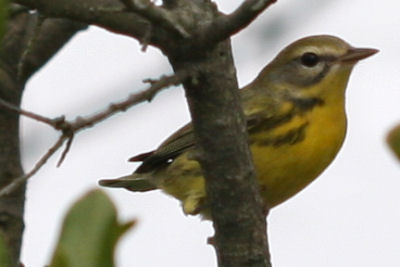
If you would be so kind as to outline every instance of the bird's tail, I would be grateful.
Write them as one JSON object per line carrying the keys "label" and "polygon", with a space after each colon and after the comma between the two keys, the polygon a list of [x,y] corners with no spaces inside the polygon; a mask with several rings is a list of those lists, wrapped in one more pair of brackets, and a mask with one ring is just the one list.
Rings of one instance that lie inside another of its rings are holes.
{"label": "bird's tail", "polygon": [[125,176],[115,179],[103,179],[99,181],[99,185],[107,187],[125,188],[125,189],[136,192],[143,192],[153,190],[158,188],[146,179],[142,177],[138,177],[137,174],[130,174],[132,175]]}

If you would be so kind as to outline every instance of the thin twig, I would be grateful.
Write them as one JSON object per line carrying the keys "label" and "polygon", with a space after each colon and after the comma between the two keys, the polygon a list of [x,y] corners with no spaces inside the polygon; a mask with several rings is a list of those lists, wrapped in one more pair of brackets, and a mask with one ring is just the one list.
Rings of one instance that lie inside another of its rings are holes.
{"label": "thin twig", "polygon": [[2,188],[1,187],[0,193],[0,197],[11,193],[23,183],[25,182],[31,177],[39,171],[39,170],[56,151],[62,146],[67,137],[63,135],[59,137],[59,138],[56,142],[39,160],[35,165],[33,169],[27,173],[21,176],[16,178],[9,184]]}
{"label": "thin twig", "polygon": [[35,113],[24,110],[0,98],[0,105],[19,114],[23,115],[27,117],[54,127],[54,121],[59,120],[59,118],[54,119],[50,119],[48,118]]}
{"label": "thin twig", "polygon": [[153,28],[152,24],[148,24],[147,29],[144,35],[139,41],[142,46],[141,50],[142,52],[146,52],[147,48],[149,45],[151,39],[151,35],[153,30]]}
{"label": "thin twig", "polygon": [[164,76],[157,81],[152,80],[152,84],[147,90],[134,94],[129,95],[126,100],[121,101],[117,103],[112,103],[103,111],[89,117],[84,118],[79,116],[75,121],[71,123],[73,132],[76,132],[84,128],[90,127],[104,120],[118,112],[126,111],[130,107],[139,103],[146,101],[151,101],[156,94],[161,90],[170,86],[177,85],[181,83],[184,80],[189,77],[190,73],[187,71],[182,71],[170,76]]}
{"label": "thin twig", "polygon": [[74,138],[74,134],[72,132],[68,138],[65,148],[62,153],[60,158],[57,164],[57,167],[60,167],[64,160],[66,156],[69,151],[72,144],[73,138]]}
{"label": "thin twig", "polygon": [[278,0],[245,0],[235,11],[228,15],[222,15],[218,17],[205,29],[200,29],[201,41],[203,45],[214,44],[218,42],[226,39],[243,29],[247,26],[263,12],[267,8]]}
{"label": "thin twig", "polygon": [[63,144],[67,140],[66,146],[58,162],[57,167],[63,162],[71,146],[75,134],[81,130],[92,126],[110,117],[118,112],[124,111],[136,104],[146,101],[151,101],[156,94],[163,89],[173,85],[177,85],[181,83],[191,75],[189,71],[182,71],[170,76],[164,76],[158,80],[151,80],[149,79],[151,86],[146,90],[136,94],[132,94],[126,99],[120,102],[111,104],[101,112],[85,118],[81,117],[77,117],[74,121],[67,121],[64,116],[62,116],[52,119],[21,109],[6,101],[0,98],[0,105],[8,109],[30,118],[47,124],[57,130],[62,132],[62,134],[57,141],[40,159],[35,165],[33,169],[24,175],[21,176],[14,179],[11,183],[0,189],[0,197],[10,193],[20,185],[25,182],[37,172],[47,161]]}

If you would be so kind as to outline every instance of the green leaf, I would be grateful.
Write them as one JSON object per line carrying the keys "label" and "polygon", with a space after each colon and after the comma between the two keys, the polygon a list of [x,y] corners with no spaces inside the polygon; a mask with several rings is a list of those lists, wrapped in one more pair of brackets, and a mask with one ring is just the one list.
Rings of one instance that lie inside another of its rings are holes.
{"label": "green leaf", "polygon": [[390,131],[387,137],[387,142],[390,147],[399,160],[400,160],[400,125],[398,125]]}
{"label": "green leaf", "polygon": [[118,239],[134,224],[134,220],[121,225],[117,220],[116,208],[106,194],[100,190],[93,190],[88,193],[79,200],[69,211],[64,221],[61,233],[50,267],[114,267],[114,251]]}
{"label": "green leaf", "polygon": [[11,267],[11,261],[9,255],[9,253],[6,241],[5,240],[4,236],[0,231],[0,266],[5,267]]}
{"label": "green leaf", "polygon": [[8,10],[8,1],[6,0],[0,0],[0,41],[3,36],[5,28],[7,18]]}

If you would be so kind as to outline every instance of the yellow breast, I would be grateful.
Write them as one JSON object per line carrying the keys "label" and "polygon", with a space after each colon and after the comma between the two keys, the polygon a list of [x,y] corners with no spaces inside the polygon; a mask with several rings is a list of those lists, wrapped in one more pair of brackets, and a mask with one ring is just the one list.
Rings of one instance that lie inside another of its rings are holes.
{"label": "yellow breast", "polygon": [[314,107],[312,110],[305,114],[300,114],[295,116],[288,122],[266,134],[260,133],[259,135],[264,137],[268,135],[270,139],[278,140],[278,142],[266,145],[261,142],[255,142],[251,145],[251,149],[263,197],[272,207],[286,200],[301,190],[316,178],[333,160],[340,148],[343,142],[346,130],[346,118],[343,105],[343,101],[340,103],[334,102],[331,107],[328,102],[321,106]]}

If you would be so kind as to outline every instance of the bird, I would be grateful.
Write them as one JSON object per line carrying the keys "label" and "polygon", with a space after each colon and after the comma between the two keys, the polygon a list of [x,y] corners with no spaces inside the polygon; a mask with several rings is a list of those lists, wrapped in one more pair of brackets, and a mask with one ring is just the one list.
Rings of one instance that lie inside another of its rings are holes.
{"label": "bird", "polygon": [[[351,72],[357,62],[378,53],[378,49],[353,47],[338,37],[327,35],[317,35],[302,38],[285,47],[259,74],[253,81],[239,91],[242,107],[246,118],[249,148],[252,154],[260,193],[266,205],[271,208],[276,206],[298,193],[318,177],[335,158],[343,143],[346,134],[347,122],[345,107],[345,93]],[[195,160],[196,144],[192,124],[188,123],[169,137],[155,150],[134,156],[129,161],[142,163],[132,174],[115,179],[103,179],[98,182],[102,186],[123,188],[136,192],[142,192],[159,189],[181,201],[184,213],[192,215],[200,214],[206,219],[211,219],[206,197],[205,182],[199,163]]]}

